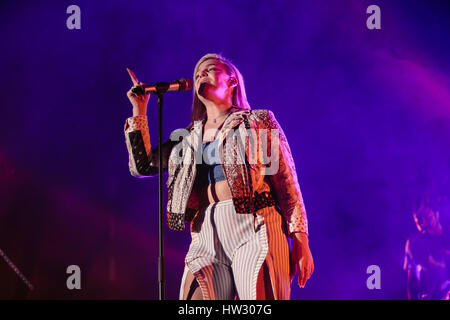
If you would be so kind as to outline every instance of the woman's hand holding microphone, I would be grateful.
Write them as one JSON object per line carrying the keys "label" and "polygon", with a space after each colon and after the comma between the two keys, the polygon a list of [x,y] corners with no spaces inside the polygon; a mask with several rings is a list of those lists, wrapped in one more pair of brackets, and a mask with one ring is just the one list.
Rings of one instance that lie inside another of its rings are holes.
{"label": "woman's hand holding microphone", "polygon": [[133,116],[142,115],[146,115],[147,113],[147,107],[150,96],[150,94],[149,93],[141,94],[136,94],[132,92],[133,91],[131,90],[144,83],[138,81],[137,77],[135,75],[131,70],[127,68],[127,70],[130,76],[133,83],[133,87],[127,92],[127,95],[133,107]]}

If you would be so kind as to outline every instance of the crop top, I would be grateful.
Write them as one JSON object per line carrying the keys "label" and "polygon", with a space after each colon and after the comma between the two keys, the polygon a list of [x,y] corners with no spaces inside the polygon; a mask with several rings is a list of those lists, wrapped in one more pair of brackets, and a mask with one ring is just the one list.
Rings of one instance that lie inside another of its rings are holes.
{"label": "crop top", "polygon": [[225,177],[222,166],[220,161],[218,149],[218,139],[201,144],[202,146],[202,163],[196,164],[197,168],[197,172],[196,176],[197,182],[197,186],[203,187],[208,185],[213,184],[219,181],[225,180]]}

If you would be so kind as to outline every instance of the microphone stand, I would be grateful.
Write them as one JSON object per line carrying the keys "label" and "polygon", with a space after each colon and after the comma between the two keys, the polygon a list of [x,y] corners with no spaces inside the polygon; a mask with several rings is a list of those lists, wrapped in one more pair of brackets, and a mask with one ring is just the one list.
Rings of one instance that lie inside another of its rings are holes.
{"label": "microphone stand", "polygon": [[[166,82],[159,82],[153,86],[153,90],[150,92],[157,95],[158,112],[158,143],[159,145],[158,156],[159,196],[159,246],[158,269],[159,295],[159,300],[165,300],[165,275],[164,258],[163,235],[163,175],[162,152],[162,147],[163,143],[162,138],[162,116],[163,94],[173,88],[171,87],[174,83]],[[183,79],[183,86],[180,87],[181,83],[177,80],[177,90],[182,91],[192,88],[192,81],[188,79]],[[142,91],[139,93],[146,93]],[[146,90],[141,88],[140,90]]]}
{"label": "microphone stand", "polygon": [[159,185],[159,246],[158,269],[159,295],[159,300],[165,300],[165,273],[164,258],[163,235],[163,175],[162,152],[162,117],[163,95],[166,91],[166,87],[156,91],[157,96],[158,112],[158,142],[159,146],[158,151],[159,163],[158,167]]}

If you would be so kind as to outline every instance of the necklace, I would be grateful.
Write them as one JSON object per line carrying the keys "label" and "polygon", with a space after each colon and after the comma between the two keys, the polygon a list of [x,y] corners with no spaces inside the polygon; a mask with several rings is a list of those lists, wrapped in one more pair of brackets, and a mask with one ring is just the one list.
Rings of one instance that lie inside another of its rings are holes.
{"label": "necklace", "polygon": [[236,107],[232,106],[229,109],[225,110],[225,112],[213,119],[207,119],[207,122],[216,123],[217,123],[217,119],[221,118],[221,117],[229,114],[231,109]]}
{"label": "necklace", "polygon": [[222,117],[228,114],[228,112],[229,114],[228,109],[225,113],[220,115],[213,119],[207,119],[207,122],[213,123],[217,123],[217,120]]}
{"label": "necklace", "polygon": [[[218,119],[222,117],[230,114],[231,112],[230,110],[237,107],[233,106],[231,106],[230,108],[225,111],[225,112],[213,119],[207,119],[207,120],[205,124],[206,127],[206,123],[217,123],[217,119]],[[222,122],[222,124],[217,128],[216,129],[212,140],[211,139],[207,141],[211,141],[215,140],[217,135],[218,134],[221,127],[223,126],[224,122]],[[209,130],[211,130],[210,128]]]}

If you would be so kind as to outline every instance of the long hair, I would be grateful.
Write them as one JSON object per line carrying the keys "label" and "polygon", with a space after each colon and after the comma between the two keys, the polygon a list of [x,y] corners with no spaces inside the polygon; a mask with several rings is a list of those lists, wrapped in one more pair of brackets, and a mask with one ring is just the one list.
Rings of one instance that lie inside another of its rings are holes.
{"label": "long hair", "polygon": [[[235,65],[228,59],[224,57],[220,54],[206,54],[198,61],[194,69],[194,74],[193,79],[195,79],[200,64],[209,59],[214,59],[219,61],[223,63],[227,72],[229,76],[234,76],[237,80],[237,84],[235,88],[233,93],[232,102],[233,106],[237,107],[241,109],[246,109],[250,110],[251,108],[247,100],[243,77]],[[198,97],[197,93],[197,89],[198,88],[194,87],[193,94],[192,114],[192,118],[191,127],[195,121],[202,120],[206,118],[206,108],[205,106]]]}

